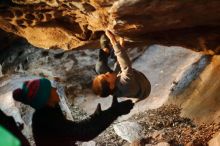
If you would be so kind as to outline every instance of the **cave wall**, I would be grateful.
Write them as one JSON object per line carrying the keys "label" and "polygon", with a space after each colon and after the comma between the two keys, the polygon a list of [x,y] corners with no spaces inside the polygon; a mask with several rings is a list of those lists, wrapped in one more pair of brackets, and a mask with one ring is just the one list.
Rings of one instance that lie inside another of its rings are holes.
{"label": "cave wall", "polygon": [[220,120],[220,108],[219,104],[220,100],[219,96],[220,86],[219,76],[220,74],[220,56],[216,55],[216,56],[212,57],[209,64],[199,75],[196,79],[192,80],[191,84],[182,92],[179,92],[179,94],[170,94],[170,103],[177,104],[181,106],[182,108],[182,116],[190,117],[191,118],[198,122],[202,123],[203,122],[219,122]]}
{"label": "cave wall", "polygon": [[27,39],[32,44],[38,47],[47,48],[61,48],[65,50],[80,48],[86,45],[88,48],[97,48],[98,44],[96,41],[106,28],[110,29],[125,39],[127,46],[138,46],[149,44],[162,44],[170,46],[173,45],[183,46],[196,51],[201,51],[208,54],[218,54],[220,50],[219,44],[220,36],[220,31],[219,27],[220,21],[220,1],[216,0],[209,1],[207,0],[192,0],[178,1],[169,0],[165,1],[155,0],[81,0],[74,1],[60,0],[39,0],[35,1],[31,0],[14,0],[10,1],[5,0],[0,3],[0,28],[6,31],[14,33]]}

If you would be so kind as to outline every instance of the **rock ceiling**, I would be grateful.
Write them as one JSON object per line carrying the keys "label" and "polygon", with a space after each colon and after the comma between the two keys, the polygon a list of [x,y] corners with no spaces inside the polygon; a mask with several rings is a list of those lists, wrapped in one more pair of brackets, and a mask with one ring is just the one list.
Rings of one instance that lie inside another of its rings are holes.
{"label": "rock ceiling", "polygon": [[83,47],[97,48],[98,44],[97,41],[99,37],[107,28],[112,30],[119,36],[123,37],[126,42],[126,45],[133,46],[151,44],[176,45],[186,47],[195,51],[201,51],[210,54],[220,54],[220,26],[220,0],[214,0],[210,1],[206,0],[184,0],[180,1],[176,0],[98,0],[11,0],[4,0],[0,2],[0,28],[4,30],[26,38],[30,43],[38,47],[47,48],[61,48],[68,50]]}

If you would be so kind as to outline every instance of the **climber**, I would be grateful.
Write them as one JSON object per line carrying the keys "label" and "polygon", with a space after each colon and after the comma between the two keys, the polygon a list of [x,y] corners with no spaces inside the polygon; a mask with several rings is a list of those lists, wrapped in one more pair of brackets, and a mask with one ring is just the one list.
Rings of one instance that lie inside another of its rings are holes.
{"label": "climber", "polygon": [[[124,48],[117,42],[115,37],[112,32],[111,32],[107,30],[106,33],[113,47],[118,64],[114,71],[107,71],[103,73],[98,75],[94,78],[92,88],[95,94],[96,94],[102,97],[106,97],[110,95],[113,95],[113,97],[120,97],[135,98],[137,102],[138,101],[142,100],[149,96],[151,90],[151,86],[150,83],[143,73],[140,72],[132,68],[131,63],[127,54],[126,53]],[[96,68],[97,72],[99,72],[98,70],[102,68]],[[102,64],[107,66],[106,62],[105,64]]]}
{"label": "climber", "polygon": [[30,145],[28,141],[24,135],[22,134],[21,130],[23,129],[23,125],[17,125],[13,117],[9,116],[7,116],[4,112],[0,110],[0,146],[30,146]]}
{"label": "climber", "polygon": [[26,81],[23,85],[22,89],[19,88],[13,91],[13,97],[14,99],[23,103],[29,105],[35,109],[32,120],[32,127],[33,135],[35,140],[36,146],[50,146],[48,145],[57,146],[70,146],[74,145],[76,141],[87,141],[91,140],[97,136],[103,131],[115,120],[121,115],[128,114],[133,107],[133,104],[131,100],[127,100],[119,103],[115,98],[113,101],[111,107],[105,110],[101,111],[101,106],[99,103],[96,110],[89,118],[78,122],[71,121],[66,119],[61,110],[58,104],[59,100],[59,96],[55,91],[57,90],[51,87],[50,81],[44,78],[30,81]]}

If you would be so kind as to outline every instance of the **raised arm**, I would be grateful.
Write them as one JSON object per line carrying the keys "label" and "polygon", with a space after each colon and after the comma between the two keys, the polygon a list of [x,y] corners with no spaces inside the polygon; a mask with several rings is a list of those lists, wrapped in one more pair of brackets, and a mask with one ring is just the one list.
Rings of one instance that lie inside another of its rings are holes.
{"label": "raised arm", "polygon": [[96,137],[108,127],[110,126],[110,124],[120,116],[129,113],[133,106],[133,103],[129,100],[118,103],[116,98],[113,98],[113,102],[111,107],[109,109],[102,111],[101,109],[101,105],[99,104],[94,114],[91,115],[90,118],[84,120],[74,124],[74,126],[71,126],[72,124],[69,125],[70,130],[72,127],[72,132],[69,134],[73,136],[74,135],[77,141],[88,141]]}
{"label": "raised arm", "polygon": [[[91,140],[97,136],[102,132],[115,120],[120,116],[126,114],[128,114],[133,107],[134,104],[133,104],[131,100],[123,101],[119,103],[118,103],[116,98],[114,98],[112,105],[109,109],[102,111],[101,108],[100,104],[98,105],[96,110],[94,114],[93,114],[88,118],[84,120],[78,122],[74,122],[69,120],[66,120],[59,108],[39,111],[36,113],[34,115],[32,123],[34,138],[35,136],[36,143],[42,143],[46,144],[46,142],[44,142],[45,138],[55,139],[57,140],[62,139],[68,141],[87,141]],[[53,143],[49,142],[47,142],[51,145]]]}
{"label": "raised arm", "polygon": [[117,60],[121,69],[122,73],[124,73],[127,77],[130,74],[132,74],[131,62],[127,54],[125,49],[123,48],[122,47],[116,40],[114,35],[112,34],[113,33],[107,30],[106,33],[106,34],[110,40],[114,50],[115,54],[117,58]]}

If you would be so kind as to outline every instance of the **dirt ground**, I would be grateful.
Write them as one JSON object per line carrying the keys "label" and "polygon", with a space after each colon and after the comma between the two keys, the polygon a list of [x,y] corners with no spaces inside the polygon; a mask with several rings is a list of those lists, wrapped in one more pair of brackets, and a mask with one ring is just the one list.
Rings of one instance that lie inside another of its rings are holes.
{"label": "dirt ground", "polygon": [[[192,120],[180,116],[180,111],[181,109],[176,106],[172,105],[167,105],[161,107],[157,109],[149,110],[145,112],[132,116],[128,121],[135,121],[140,124],[143,128],[143,139],[145,139],[145,144],[156,144],[160,142],[167,142],[171,144],[171,146],[183,146],[187,144],[187,143],[191,143],[198,144],[198,146],[207,146],[207,143],[212,137],[216,132],[220,130],[220,124],[213,124],[215,123],[196,125]],[[112,126],[108,128],[108,129],[95,139],[97,146],[121,146],[127,143],[123,140],[118,136],[115,133]]]}

